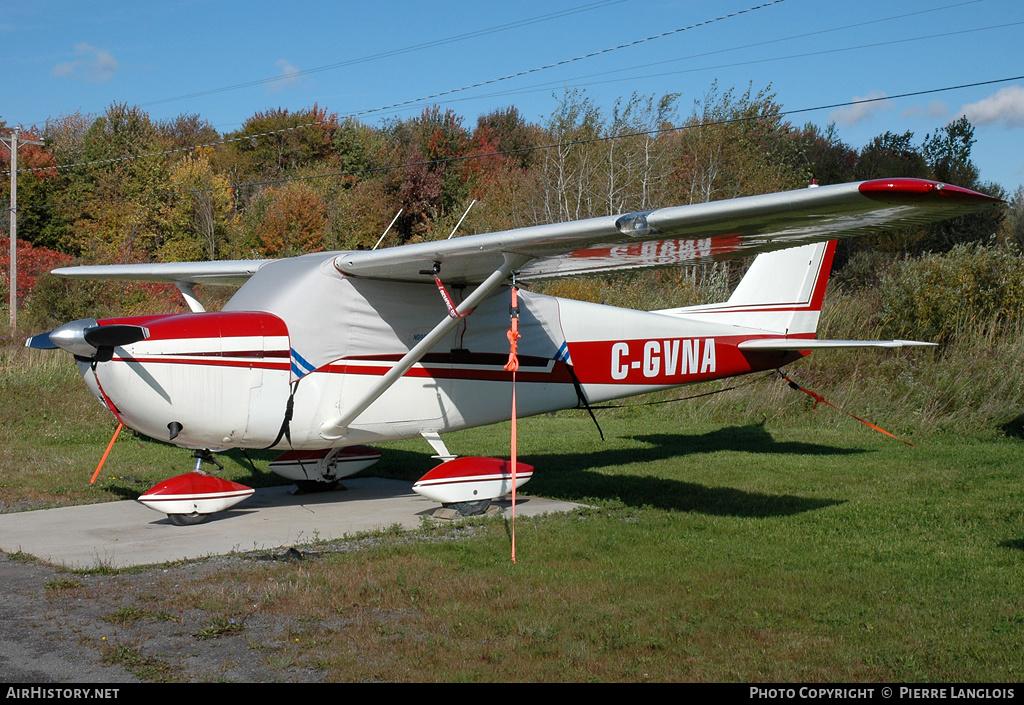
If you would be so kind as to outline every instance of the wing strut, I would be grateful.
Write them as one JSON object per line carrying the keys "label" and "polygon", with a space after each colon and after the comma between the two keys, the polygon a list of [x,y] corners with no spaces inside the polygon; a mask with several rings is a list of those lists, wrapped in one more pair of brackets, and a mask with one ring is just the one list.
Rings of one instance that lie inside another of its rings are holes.
{"label": "wing strut", "polygon": [[460,304],[452,314],[447,316],[428,334],[400,360],[359,400],[349,408],[338,418],[324,422],[320,428],[320,436],[328,440],[335,440],[344,436],[348,431],[348,426],[428,352],[438,342],[461,321],[460,315],[473,309],[503,283],[515,269],[522,265],[525,258],[505,252],[503,265],[496,270]]}
{"label": "wing strut", "polygon": [[192,312],[196,312],[201,313],[206,311],[205,307],[198,299],[195,294],[192,283],[185,281],[176,280],[172,282],[179,290]]}

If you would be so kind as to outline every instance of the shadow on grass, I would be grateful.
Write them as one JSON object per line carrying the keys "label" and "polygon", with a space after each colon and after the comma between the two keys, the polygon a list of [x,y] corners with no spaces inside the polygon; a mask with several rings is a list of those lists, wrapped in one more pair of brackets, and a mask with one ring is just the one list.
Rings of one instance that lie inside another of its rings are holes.
{"label": "shadow on grass", "polygon": [[[521,461],[538,468],[529,486],[530,493],[572,501],[617,500],[629,506],[655,508],[723,516],[761,517],[784,516],[840,504],[845,500],[823,499],[752,492],[725,487],[712,487],[684,481],[651,476],[613,475],[596,472],[601,468],[653,462],[723,451],[799,455],[847,455],[864,451],[797,442],[776,442],[762,425],[725,428],[703,434],[657,434],[625,438],[645,443],[649,447],[597,449],[591,452],[536,454],[521,457]],[[423,455],[406,451],[388,450],[386,476],[415,482],[424,472]],[[381,471],[372,468],[368,474],[381,475]]]}
{"label": "shadow on grass", "polygon": [[1016,438],[1024,438],[1024,414],[1022,414],[1003,424],[999,427],[1006,436]]}

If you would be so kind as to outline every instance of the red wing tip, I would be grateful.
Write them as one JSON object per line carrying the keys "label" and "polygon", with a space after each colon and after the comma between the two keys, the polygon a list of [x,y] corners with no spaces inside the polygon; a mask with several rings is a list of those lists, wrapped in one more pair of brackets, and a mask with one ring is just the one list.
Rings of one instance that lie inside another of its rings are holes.
{"label": "red wing tip", "polygon": [[859,185],[858,190],[863,196],[880,200],[902,200],[910,198],[918,199],[922,198],[952,200],[963,203],[992,204],[1002,202],[1001,199],[982,193],[950,184],[915,178],[888,178],[865,181]]}

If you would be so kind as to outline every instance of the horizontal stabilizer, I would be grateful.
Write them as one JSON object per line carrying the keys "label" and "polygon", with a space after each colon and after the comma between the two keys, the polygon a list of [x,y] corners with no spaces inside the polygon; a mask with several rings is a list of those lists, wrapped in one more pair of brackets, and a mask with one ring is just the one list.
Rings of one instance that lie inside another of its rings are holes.
{"label": "horizontal stabilizer", "polygon": [[936,343],[915,341],[897,340],[864,341],[856,340],[828,340],[781,338],[758,338],[744,341],[738,344],[738,349],[746,351],[791,351],[852,348],[896,348],[916,346],[936,346]]}

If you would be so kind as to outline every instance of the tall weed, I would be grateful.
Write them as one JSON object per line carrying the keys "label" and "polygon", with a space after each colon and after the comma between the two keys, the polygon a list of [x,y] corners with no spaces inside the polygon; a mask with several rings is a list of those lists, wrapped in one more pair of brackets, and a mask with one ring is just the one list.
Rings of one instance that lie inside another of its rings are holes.
{"label": "tall weed", "polygon": [[898,338],[916,336],[948,344],[958,339],[971,338],[990,329],[994,333],[1008,325],[1012,327],[1018,320],[1024,307],[1024,257],[1010,249],[962,243],[945,254],[927,254],[918,258],[895,261],[881,276],[879,318],[882,334]]}
{"label": "tall weed", "polygon": [[[819,351],[784,370],[800,385],[817,392],[841,408],[902,435],[948,431],[987,434],[1004,431],[1024,436],[1024,370],[1019,363],[1024,353],[1024,258],[1012,249],[963,244],[944,254],[894,261],[864,256],[837,273],[826,297],[817,332],[819,338],[872,340],[896,338],[938,343],[937,347]],[[793,391],[777,376],[753,375],[748,378],[711,383],[654,397],[684,397],[707,394],[673,406],[682,423],[819,423],[829,425],[857,424],[848,417],[814,402],[809,396]],[[710,292],[696,293],[686,292],[690,302],[711,300]],[[647,295],[660,295],[652,287]]]}

